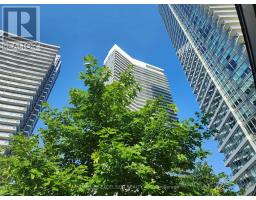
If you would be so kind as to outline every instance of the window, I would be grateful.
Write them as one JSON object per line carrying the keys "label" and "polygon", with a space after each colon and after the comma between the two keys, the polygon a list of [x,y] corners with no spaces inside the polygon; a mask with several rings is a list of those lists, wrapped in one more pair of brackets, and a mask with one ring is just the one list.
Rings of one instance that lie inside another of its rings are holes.
{"label": "window", "polygon": [[212,28],[211,25],[208,25],[205,31],[206,36],[207,35],[211,29]]}
{"label": "window", "polygon": [[228,70],[233,71],[234,71],[235,67],[236,69],[237,64],[233,59],[226,65],[228,66],[226,66]]}
{"label": "window", "polygon": [[248,122],[247,127],[250,133],[254,134],[255,136],[256,132],[256,121],[255,117],[253,118]]}
{"label": "window", "polygon": [[237,62],[232,59],[230,62],[230,66],[231,65],[233,69],[235,69],[237,65]]}
{"label": "window", "polygon": [[241,76],[242,80],[243,79],[250,73],[250,68],[248,66]]}

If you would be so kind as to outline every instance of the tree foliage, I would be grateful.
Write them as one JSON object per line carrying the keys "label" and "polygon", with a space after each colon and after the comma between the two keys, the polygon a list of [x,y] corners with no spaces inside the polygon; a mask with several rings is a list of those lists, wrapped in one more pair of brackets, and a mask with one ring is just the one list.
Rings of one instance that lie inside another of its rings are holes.
{"label": "tree foliage", "polygon": [[[87,89],[79,89],[75,88],[70,90],[70,106],[65,108],[61,111],[45,105],[41,117],[47,127],[40,130],[40,137],[35,135],[28,138],[21,134],[15,135],[6,150],[10,153],[0,156],[0,195],[7,195],[237,195],[232,189],[233,183],[229,181],[225,174],[214,174],[213,170],[204,160],[209,153],[202,149],[203,140],[210,136],[209,131],[204,128],[208,119],[199,116],[197,120],[190,119],[185,121],[179,121],[171,118],[167,111],[162,105],[161,99],[155,99],[150,101],[141,109],[137,111],[130,111],[129,106],[139,90],[139,86],[134,79],[131,67],[120,76],[120,80],[109,84],[105,84],[111,74],[107,67],[98,67],[97,60],[90,55],[84,58],[85,71],[80,74],[80,78]],[[175,105],[166,105],[171,109],[175,112]],[[43,146],[39,143],[41,139]]]}

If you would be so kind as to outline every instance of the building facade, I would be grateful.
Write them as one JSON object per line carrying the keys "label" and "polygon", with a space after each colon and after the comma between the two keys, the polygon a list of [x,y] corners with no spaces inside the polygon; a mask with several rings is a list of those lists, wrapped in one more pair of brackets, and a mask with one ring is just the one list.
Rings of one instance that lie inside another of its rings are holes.
{"label": "building facade", "polygon": [[29,40],[2,32],[0,39],[1,48],[0,49],[0,145],[8,145],[10,137],[14,134],[20,131],[24,132],[24,134],[28,135],[32,134],[33,130],[38,119],[38,115],[41,109],[42,102],[46,101],[57,78],[59,73],[61,63],[59,53],[59,47],[42,43],[39,43],[38,49],[28,48],[17,49],[16,47],[28,44]]}
{"label": "building facade", "polygon": [[[109,51],[107,56],[104,61],[104,65],[108,66],[112,73],[112,75],[109,81],[110,82],[114,81],[119,79],[120,73],[125,71],[128,67],[130,65],[134,66],[133,70],[135,79],[138,83],[141,89],[138,93],[134,101],[130,106],[131,110],[137,110],[141,108],[145,105],[147,101],[157,97],[162,96],[164,101],[171,104],[173,102],[167,78],[164,73],[164,70],[160,68],[154,66],[135,59],[129,55],[117,45],[114,45]],[[176,118],[175,114],[169,110],[171,117]]]}
{"label": "building facade", "polygon": [[215,132],[214,137],[218,142],[219,146],[219,151],[224,153],[225,159],[225,165],[231,168],[233,175],[233,180],[242,188],[246,190],[245,194],[249,195],[255,187],[256,181],[256,142],[255,138],[256,134],[256,94],[253,83],[253,78],[240,26],[234,5],[159,5],[159,10],[170,38],[173,46],[180,61],[202,111],[208,113],[212,114],[209,126]]}

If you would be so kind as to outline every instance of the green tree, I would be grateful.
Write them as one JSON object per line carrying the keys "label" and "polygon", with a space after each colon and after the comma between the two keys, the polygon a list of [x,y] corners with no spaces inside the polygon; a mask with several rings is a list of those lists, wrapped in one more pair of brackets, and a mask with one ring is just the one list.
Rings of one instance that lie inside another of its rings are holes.
{"label": "green tree", "polygon": [[[131,111],[128,107],[136,96],[139,88],[133,77],[131,67],[120,76],[120,80],[109,84],[105,84],[111,74],[108,68],[97,66],[97,60],[92,56],[84,57],[85,71],[80,74],[80,78],[84,83],[86,89],[70,89],[70,106],[60,111],[45,105],[41,117],[48,128],[40,129],[40,136],[32,136],[28,138],[20,134],[13,137],[9,146],[4,150],[9,153],[0,156],[0,195],[7,195],[234,195],[239,194],[231,189],[233,185],[223,173],[215,175],[211,167],[206,164],[204,160],[209,153],[202,149],[203,140],[210,137],[209,131],[204,128],[208,118],[198,116],[197,120],[190,119],[185,121],[180,121],[170,118],[166,109],[162,106],[163,102],[160,98],[150,101],[141,109],[137,111]],[[175,112],[175,105],[165,105]],[[39,144],[40,139],[44,145]]]}

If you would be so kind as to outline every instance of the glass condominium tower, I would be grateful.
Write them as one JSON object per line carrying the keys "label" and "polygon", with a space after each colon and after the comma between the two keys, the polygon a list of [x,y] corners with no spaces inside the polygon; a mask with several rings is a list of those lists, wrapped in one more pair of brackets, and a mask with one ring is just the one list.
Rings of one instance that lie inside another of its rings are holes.
{"label": "glass condominium tower", "polygon": [[13,47],[27,46],[25,45],[32,41],[20,37],[11,35],[1,31],[0,42],[1,45],[0,50],[0,145],[8,145],[9,143],[10,136],[20,131],[29,136],[32,132],[38,119],[38,115],[41,110],[42,102],[46,101],[57,78],[59,73],[61,63],[59,53],[59,47],[43,43],[39,43],[40,46],[36,49],[32,48],[26,48],[18,49]]}
{"label": "glass condominium tower", "polygon": [[214,138],[218,141],[219,147],[219,151],[224,153],[225,159],[225,165],[231,168],[233,174],[232,179],[238,184],[240,188],[245,189],[245,195],[251,194],[256,185],[256,143],[255,139],[256,133],[256,91],[253,84],[253,79],[245,46],[241,29],[234,5],[159,5],[159,10],[172,43],[177,55],[202,111],[208,113],[212,114],[209,126],[214,132]]}
{"label": "glass condominium tower", "polygon": [[[155,66],[148,64],[133,58],[118,46],[115,44],[110,50],[104,61],[104,65],[110,68],[112,75],[110,78],[109,83],[119,79],[120,73],[125,71],[129,65],[133,65],[133,70],[135,79],[138,83],[141,89],[138,93],[134,101],[130,106],[130,110],[137,110],[141,108],[145,105],[147,101],[157,97],[162,96],[164,101],[171,104],[173,102],[170,90],[167,79],[164,73],[164,70]],[[176,114],[168,110],[172,118],[176,119]]]}

